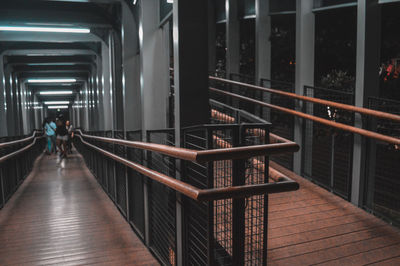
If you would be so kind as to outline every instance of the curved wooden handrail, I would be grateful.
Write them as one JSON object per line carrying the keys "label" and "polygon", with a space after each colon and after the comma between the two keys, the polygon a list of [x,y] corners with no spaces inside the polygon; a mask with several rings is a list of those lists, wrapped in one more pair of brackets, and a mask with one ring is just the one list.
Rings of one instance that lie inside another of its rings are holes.
{"label": "curved wooden handrail", "polygon": [[299,100],[310,102],[327,106],[335,107],[343,110],[355,112],[362,114],[373,116],[379,118],[391,120],[395,121],[400,122],[400,115],[397,115],[380,111],[370,109],[366,108],[358,107],[351,105],[339,103],[322,99],[299,95],[295,93],[286,92],[269,88],[266,88],[258,86],[231,80],[210,76],[209,78],[212,80],[218,81],[234,85],[242,86],[248,88],[262,91],[280,95]]}
{"label": "curved wooden handrail", "polygon": [[35,137],[33,138],[33,142],[22,148],[18,150],[1,157],[0,158],[0,163],[2,163],[9,159],[10,159],[28,150],[36,144],[37,139],[43,138],[45,136],[38,136],[40,137]]}
{"label": "curved wooden handrail", "polygon": [[200,189],[194,186],[166,175],[150,169],[142,165],[130,161],[98,147],[85,141],[81,135],[77,135],[84,144],[110,158],[148,177],[153,180],[158,182],[182,194],[197,201],[211,201],[220,199],[239,198],[248,197],[256,195],[275,193],[297,190],[299,188],[299,184],[292,180],[288,179],[281,182],[251,185],[235,186],[223,188],[207,189]]}
{"label": "curved wooden handrail", "polygon": [[374,132],[341,123],[325,119],[308,114],[307,114],[287,108],[267,103],[247,97],[233,93],[213,88],[210,88],[211,91],[221,94],[231,96],[231,97],[250,102],[273,109],[306,119],[326,125],[331,127],[350,132],[381,141],[391,144],[400,145],[400,139],[388,136]]}
{"label": "curved wooden handrail", "polygon": [[34,130],[32,135],[26,138],[18,140],[8,142],[0,143],[0,149],[3,148],[11,146],[22,143],[26,142],[33,139],[34,137],[35,139],[36,134],[42,131],[37,130]]}
{"label": "curved wooden handrail", "polygon": [[287,152],[295,152],[299,150],[299,145],[293,142],[287,143],[270,144],[240,147],[227,148],[208,150],[203,150],[201,151],[174,147],[166,145],[142,142],[135,141],[131,141],[109,138],[88,135],[79,130],[76,131],[85,138],[96,140],[108,143],[116,144],[139,149],[160,153],[179,159],[198,162],[206,162],[218,160],[225,160],[247,158],[264,155],[268,155]]}

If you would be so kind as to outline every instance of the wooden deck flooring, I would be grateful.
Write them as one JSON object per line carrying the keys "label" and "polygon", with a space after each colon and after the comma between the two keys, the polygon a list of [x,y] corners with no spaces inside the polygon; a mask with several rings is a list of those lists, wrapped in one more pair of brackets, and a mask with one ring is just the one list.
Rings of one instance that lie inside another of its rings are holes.
{"label": "wooden deck flooring", "polygon": [[400,233],[397,229],[316,185],[271,162],[271,166],[284,173],[300,183],[300,191],[269,195],[268,265],[366,265],[370,264],[383,265],[400,265]]}
{"label": "wooden deck flooring", "polygon": [[91,264],[110,265],[158,265],[158,263],[140,240],[136,236],[108,197],[102,190],[86,167],[81,157],[76,154],[60,163],[56,156],[45,156],[38,160],[33,171],[12,198],[0,212],[0,265],[87,265]]}

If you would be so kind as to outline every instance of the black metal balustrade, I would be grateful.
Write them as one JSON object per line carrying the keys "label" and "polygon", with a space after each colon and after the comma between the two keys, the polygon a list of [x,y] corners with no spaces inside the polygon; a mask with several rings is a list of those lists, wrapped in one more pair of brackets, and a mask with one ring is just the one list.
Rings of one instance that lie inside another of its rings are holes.
{"label": "black metal balustrade", "polygon": [[[265,116],[268,121],[272,123],[271,132],[282,137],[290,140],[294,140],[294,117],[288,114],[277,111],[272,109],[267,111]],[[295,92],[293,83],[286,82],[267,79],[261,79],[260,84],[262,87],[271,88],[282,91],[294,93]],[[273,94],[267,94],[263,100],[271,103],[272,104],[292,109],[295,109],[295,100],[290,98],[279,95]],[[282,154],[280,155],[276,155],[271,157],[271,159],[281,165],[290,170],[293,170],[293,154]]]}
{"label": "black metal balustrade", "polygon": [[[345,131],[339,130],[317,123],[310,121],[304,121],[303,126],[303,145],[302,168],[302,175],[346,199],[350,199],[352,176],[353,144],[354,134]],[[303,112],[318,117],[352,126],[354,125],[354,113],[347,111],[327,106],[306,102],[303,106]],[[354,94],[349,92],[305,86],[304,91],[305,96],[347,104],[354,105]]]}
{"label": "black metal balustrade", "polygon": [[[126,192],[128,201],[128,220],[134,229],[161,263],[165,265],[177,265],[180,255],[183,265],[266,265],[268,197],[266,194],[221,199],[200,201],[176,192],[173,188],[142,175],[131,168],[128,172],[128,184]],[[191,160],[176,159],[164,153],[147,150],[142,154],[142,149],[126,146],[128,160],[138,162],[157,172],[180,180],[199,189],[208,189],[229,188],[233,186],[263,184],[268,183],[268,156],[259,156],[243,159],[217,160],[203,163]],[[231,124],[227,125],[204,125],[182,129],[182,147],[197,151],[266,144],[269,140],[269,124]],[[104,165],[108,158],[95,149],[88,148],[78,136],[74,142],[97,179],[101,182],[101,167],[95,168],[94,157],[98,160],[97,165]],[[147,131],[147,142],[174,146],[174,129]],[[105,142],[88,137],[86,142],[104,148]],[[129,139],[140,139],[140,132],[126,134]],[[118,207],[118,182],[117,185],[117,196],[112,198]]]}
{"label": "black metal balustrade", "polygon": [[[400,165],[400,146],[367,139],[367,157],[366,170],[367,176],[365,188],[364,207],[375,214],[384,218],[400,227]],[[386,135],[400,138],[400,123],[381,119],[368,118],[368,130],[373,130]],[[387,99],[369,97],[368,102],[369,108],[395,114],[400,114],[400,102]]]}
{"label": "black metal balustrade", "polygon": [[[9,136],[0,138],[0,209],[8,201],[32,170],[33,164],[36,159],[43,151],[45,147],[45,138],[43,138],[39,132],[21,136]],[[32,138],[26,141],[20,142],[10,145],[6,144],[8,143],[29,138],[32,136]]]}

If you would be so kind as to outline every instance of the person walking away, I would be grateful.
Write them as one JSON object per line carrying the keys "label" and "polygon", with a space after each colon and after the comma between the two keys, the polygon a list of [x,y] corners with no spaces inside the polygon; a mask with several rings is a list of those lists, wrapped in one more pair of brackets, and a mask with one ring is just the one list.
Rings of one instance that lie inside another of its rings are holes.
{"label": "person walking away", "polygon": [[44,120],[44,124],[43,126],[47,139],[47,148],[46,152],[49,156],[52,152],[53,147],[54,148],[52,144],[52,137],[55,136],[55,125],[53,128],[50,124],[50,120],[51,119],[47,118]]}
{"label": "person walking away", "polygon": [[68,138],[68,133],[63,116],[61,115],[60,115],[56,125],[57,125],[56,133],[57,137],[57,145],[59,149],[60,153],[60,158],[66,158],[67,156],[67,149],[66,145]]}
{"label": "person walking away", "polygon": [[68,119],[66,122],[66,127],[68,132],[67,149],[68,153],[71,154],[72,152],[72,139],[74,136],[73,127]]}
{"label": "person walking away", "polygon": [[54,134],[50,136],[51,141],[52,145],[52,150],[50,151],[55,153],[53,154],[57,154],[57,147],[56,138],[56,134],[55,132],[57,127],[55,122],[54,121],[49,119],[49,124],[52,129],[53,129],[54,133]]}

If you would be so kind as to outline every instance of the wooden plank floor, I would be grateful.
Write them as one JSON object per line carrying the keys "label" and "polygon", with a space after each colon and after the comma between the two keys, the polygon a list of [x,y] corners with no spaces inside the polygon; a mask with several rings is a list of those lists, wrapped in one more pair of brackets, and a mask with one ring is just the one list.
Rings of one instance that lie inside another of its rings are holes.
{"label": "wooden plank floor", "polygon": [[284,173],[300,183],[300,191],[269,195],[268,257],[269,265],[365,265],[369,264],[380,265],[400,265],[400,234],[399,230],[312,183],[271,162],[271,166]]}
{"label": "wooden plank floor", "polygon": [[158,263],[134,233],[108,197],[102,190],[84,164],[81,157],[75,154],[60,163],[56,156],[45,156],[38,160],[32,173],[12,198],[0,212],[0,265],[87,265],[91,264],[110,265],[158,265]]}

